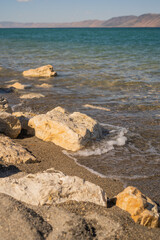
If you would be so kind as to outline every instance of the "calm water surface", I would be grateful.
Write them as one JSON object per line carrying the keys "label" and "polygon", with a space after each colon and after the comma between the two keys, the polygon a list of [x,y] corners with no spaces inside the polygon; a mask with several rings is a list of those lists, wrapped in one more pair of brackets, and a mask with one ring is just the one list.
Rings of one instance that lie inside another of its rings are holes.
{"label": "calm water surface", "polygon": [[[90,115],[104,125],[110,132],[101,143],[98,142],[75,154],[68,153],[79,163],[95,171],[103,176],[119,179],[127,185],[130,184],[137,186],[143,191],[148,194],[157,201],[160,201],[160,111],[160,29],[153,29],[0,29],[0,66],[2,67],[0,73],[0,84],[3,88],[10,80],[17,80],[23,83],[32,84],[32,89],[26,91],[39,92],[43,93],[46,97],[41,99],[27,100],[20,100],[19,96],[25,92],[19,91],[15,93],[5,93],[1,90],[1,95],[6,96],[16,111],[25,110],[43,113],[59,105],[66,108],[71,111],[80,111]],[[30,68],[35,68],[46,64],[52,64],[58,73],[58,77],[51,79],[28,79],[22,77],[21,72]],[[45,82],[54,86],[49,89],[43,89],[36,86]],[[111,111],[88,108],[84,106],[86,104],[106,108]]]}

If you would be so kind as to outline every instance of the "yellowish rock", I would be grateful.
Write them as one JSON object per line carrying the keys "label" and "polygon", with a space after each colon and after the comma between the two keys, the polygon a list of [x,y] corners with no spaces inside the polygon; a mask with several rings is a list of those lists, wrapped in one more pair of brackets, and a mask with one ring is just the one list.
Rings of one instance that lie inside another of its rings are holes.
{"label": "yellowish rock", "polygon": [[30,127],[35,129],[35,135],[39,138],[45,141],[50,141],[68,150],[76,151],[84,147],[88,143],[93,140],[102,138],[102,130],[98,122],[86,115],[79,112],[75,112],[71,114],[61,107],[58,107],[45,114],[38,115],[30,119],[28,124]]}
{"label": "yellowish rock", "polygon": [[26,77],[52,77],[57,75],[57,73],[53,70],[53,66],[51,65],[46,65],[35,69],[31,69],[23,72],[23,75]]}
{"label": "yellowish rock", "polygon": [[129,186],[116,196],[116,206],[130,213],[132,218],[134,221],[139,223],[139,224],[153,228],[158,227],[160,222],[160,217],[158,212],[158,208],[157,204],[153,202],[153,201],[143,194],[135,187]]}
{"label": "yellowish rock", "polygon": [[8,137],[4,136],[5,135],[0,134],[0,158],[3,162],[13,164],[28,163],[35,162],[36,160],[36,158],[29,152],[19,144],[14,142],[13,140]]}

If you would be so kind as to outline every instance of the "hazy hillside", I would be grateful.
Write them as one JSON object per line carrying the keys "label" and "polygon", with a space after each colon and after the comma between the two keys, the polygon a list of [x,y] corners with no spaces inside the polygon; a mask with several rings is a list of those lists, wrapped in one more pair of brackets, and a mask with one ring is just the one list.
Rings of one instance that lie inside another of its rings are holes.
{"label": "hazy hillside", "polygon": [[65,23],[24,23],[6,22],[0,22],[0,28],[61,28],[74,27],[72,28],[81,27],[129,27],[160,27],[160,14],[143,14],[145,15],[137,16],[131,16],[133,15],[112,18],[106,21],[94,20],[89,20],[77,22]]}

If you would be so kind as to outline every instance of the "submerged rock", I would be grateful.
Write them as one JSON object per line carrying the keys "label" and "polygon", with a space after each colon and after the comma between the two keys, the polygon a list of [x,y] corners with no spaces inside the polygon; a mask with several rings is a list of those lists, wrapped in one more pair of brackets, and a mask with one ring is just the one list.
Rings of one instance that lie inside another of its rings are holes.
{"label": "submerged rock", "polygon": [[0,192],[7,194],[17,199],[29,204],[36,205],[53,204],[57,204],[68,201],[72,200],[79,201],[91,202],[102,206],[106,206],[106,202],[107,198],[104,191],[98,186],[94,184],[75,176],[67,176],[60,172],[53,169],[49,169],[49,170],[41,173],[29,174],[24,177],[18,179],[14,179],[9,177],[4,179],[0,179]]}
{"label": "submerged rock", "polygon": [[139,224],[153,228],[158,227],[160,223],[160,217],[158,212],[158,208],[157,204],[153,202],[153,201],[143,194],[136,188],[131,186],[129,186],[116,196],[117,200],[116,201],[116,205],[120,208],[130,213],[132,218],[134,221],[139,223]]}
{"label": "submerged rock", "polygon": [[31,85],[26,84],[22,84],[18,82],[15,83],[11,85],[8,85],[8,87],[13,87],[17,89],[22,90],[31,88]]}
{"label": "submerged rock", "polygon": [[17,201],[9,196],[8,196],[4,194],[0,194],[0,207],[1,205],[0,212],[0,239],[3,240],[27,240],[25,239],[32,240],[42,240],[46,239],[49,234],[52,230],[52,226],[33,210],[25,206],[20,202]]}
{"label": "submerged rock", "polygon": [[38,93],[28,93],[30,94],[25,94],[19,97],[22,99],[30,99],[37,98],[46,97],[42,94]]}
{"label": "submerged rock", "polygon": [[6,98],[0,97],[0,112],[5,112],[12,113],[12,110],[8,103],[8,102]]}
{"label": "submerged rock", "polygon": [[88,104],[84,104],[86,105],[82,105],[86,108],[89,108],[101,110],[106,111],[110,111],[110,109],[104,107],[96,106]]}
{"label": "submerged rock", "polygon": [[49,89],[47,88],[52,88],[53,86],[51,84],[43,83],[44,84],[36,85],[36,87],[44,88]]}
{"label": "submerged rock", "polygon": [[51,65],[46,65],[35,69],[31,69],[23,72],[23,75],[26,77],[52,77],[57,75],[57,73],[53,70],[53,66]]}
{"label": "submerged rock", "polygon": [[30,153],[20,145],[16,143],[8,137],[4,136],[5,135],[0,134],[0,160],[4,161],[3,162],[15,164],[24,163],[28,163],[35,162],[36,158]]}
{"label": "submerged rock", "polygon": [[17,138],[21,131],[21,124],[18,118],[7,112],[0,112],[0,132],[3,133],[8,136],[12,138]]}
{"label": "submerged rock", "polygon": [[76,151],[84,147],[88,143],[92,140],[98,139],[102,137],[102,131],[100,126],[97,121],[86,115],[79,112],[75,112],[70,115],[64,108],[58,107],[50,111],[45,114],[38,115],[34,117],[29,120],[29,126],[35,129],[35,135],[39,138],[45,141],[50,141],[68,150]]}

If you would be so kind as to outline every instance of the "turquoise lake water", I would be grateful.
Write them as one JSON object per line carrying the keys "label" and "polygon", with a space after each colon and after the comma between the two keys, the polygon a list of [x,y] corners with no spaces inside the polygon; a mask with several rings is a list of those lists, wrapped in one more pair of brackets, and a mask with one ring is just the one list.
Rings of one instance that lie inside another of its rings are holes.
{"label": "turquoise lake water", "polygon": [[[87,29],[0,29],[0,67],[2,67],[0,73],[0,85],[3,87],[12,80],[19,81],[23,83],[32,84],[32,89],[26,91],[39,92],[43,93],[46,97],[41,99],[27,100],[20,100],[19,96],[25,91],[20,91],[13,94],[8,93],[6,94],[2,91],[1,95],[6,96],[16,111],[25,110],[43,113],[59,105],[66,108],[71,111],[80,111],[90,115],[104,125],[110,131],[110,135],[101,143],[97,143],[74,155],[69,152],[70,156],[75,158],[78,163],[83,165],[103,176],[120,179],[126,185],[131,184],[137,186],[142,190],[152,196],[158,201],[160,197],[160,174],[160,28],[146,29],[133,29],[129,28],[123,29]],[[58,74],[57,78],[47,79],[28,79],[23,77],[21,73],[26,69],[35,68],[47,64],[53,65]],[[52,88],[44,89],[36,86],[43,83],[52,84]],[[109,109],[109,111],[85,107],[86,104],[98,107]]]}

